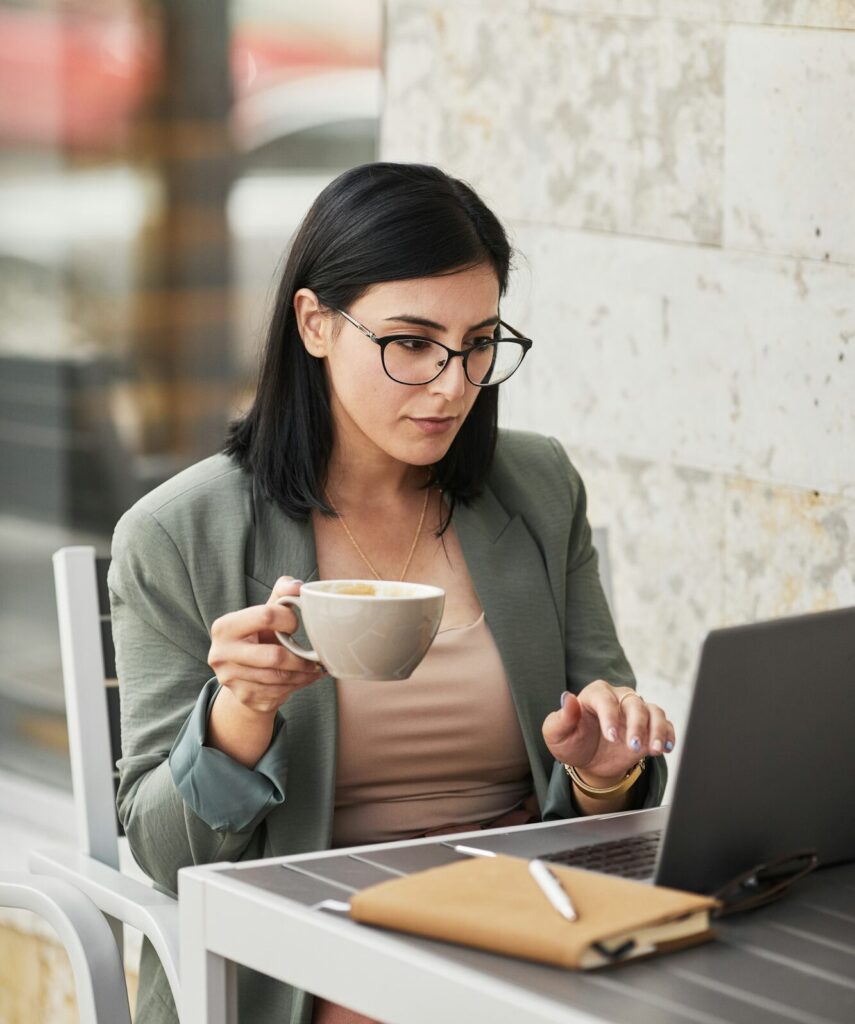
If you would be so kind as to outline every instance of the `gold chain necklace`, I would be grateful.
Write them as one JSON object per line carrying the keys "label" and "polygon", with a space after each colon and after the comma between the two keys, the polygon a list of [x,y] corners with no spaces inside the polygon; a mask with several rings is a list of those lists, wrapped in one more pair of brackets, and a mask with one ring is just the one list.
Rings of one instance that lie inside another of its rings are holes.
{"label": "gold chain necklace", "polygon": [[[398,579],[399,583],[403,581],[409,568],[421,533],[425,518],[431,489],[427,488],[417,528],[405,563]],[[378,581],[383,579],[360,546],[351,532],[343,516],[339,514],[338,519],[352,545]],[[327,503],[332,504],[327,493]]]}

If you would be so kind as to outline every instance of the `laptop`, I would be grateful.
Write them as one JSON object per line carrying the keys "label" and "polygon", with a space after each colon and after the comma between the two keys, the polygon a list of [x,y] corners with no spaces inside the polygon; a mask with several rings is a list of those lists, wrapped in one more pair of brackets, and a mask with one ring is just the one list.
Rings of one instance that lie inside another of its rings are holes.
{"label": "laptop", "polygon": [[[684,748],[670,806],[655,811],[602,818],[528,836],[528,853],[550,861],[647,880],[666,886],[711,893],[743,872],[808,849],[816,851],[820,866],[855,859],[855,607],[711,631],[702,647],[685,735],[677,738]],[[539,839],[550,847],[536,854]]]}

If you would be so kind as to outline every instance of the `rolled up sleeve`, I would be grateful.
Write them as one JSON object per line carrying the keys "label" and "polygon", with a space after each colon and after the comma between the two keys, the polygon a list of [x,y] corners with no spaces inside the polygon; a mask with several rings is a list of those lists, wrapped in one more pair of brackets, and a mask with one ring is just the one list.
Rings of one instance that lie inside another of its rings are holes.
{"label": "rolled up sleeve", "polygon": [[169,754],[169,767],[178,792],[193,813],[215,831],[230,833],[252,831],[271,809],[284,801],[287,772],[287,725],[278,715],[270,745],[253,768],[246,767],[219,750],[205,745],[209,715],[221,685],[213,677],[204,686],[190,714],[179,732]]}

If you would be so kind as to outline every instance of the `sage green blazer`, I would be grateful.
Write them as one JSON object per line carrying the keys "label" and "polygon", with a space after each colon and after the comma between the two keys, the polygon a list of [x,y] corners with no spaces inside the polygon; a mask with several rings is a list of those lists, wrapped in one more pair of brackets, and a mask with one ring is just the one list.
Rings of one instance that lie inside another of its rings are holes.
{"label": "sage green blazer", "polygon": [[[318,574],[312,523],[292,520],[259,494],[252,479],[230,458],[219,454],[188,469],[144,497],[122,517],[115,531],[109,581],[121,700],[122,746],[118,808],[135,859],[160,888],[175,893],[178,869],[192,864],[300,853],[329,847],[334,806],[337,714],[335,682],[327,677],[294,695],[279,712],[272,745],[253,770],[204,745],[207,712],[218,686],[207,663],[212,622],[224,613],[266,601],[277,578],[285,573],[309,582]],[[581,479],[557,441],[526,433],[502,431],[488,484],[479,498],[455,510],[454,521],[466,562],[503,661],[530,762],[534,787],[544,819],[576,816],[567,777],[543,744],[541,725],[566,688],[576,693],[595,677],[634,687],[634,678],[618,640],[600,583]],[[311,1018],[311,997],[263,976],[239,969],[240,1019],[255,1024],[305,1024]],[[150,946],[143,946],[137,1019],[140,1024],[177,1022],[166,978]],[[655,758],[640,785],[636,806],[657,806],[666,785],[663,758]]]}

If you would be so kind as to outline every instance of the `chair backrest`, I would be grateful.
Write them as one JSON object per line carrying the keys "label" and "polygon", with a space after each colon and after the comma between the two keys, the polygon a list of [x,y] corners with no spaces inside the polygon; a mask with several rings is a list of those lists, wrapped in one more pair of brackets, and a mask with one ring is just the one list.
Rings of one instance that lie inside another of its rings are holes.
{"label": "chair backrest", "polygon": [[97,557],[94,547],[63,547],[53,555],[54,572],[75,811],[80,850],[111,867],[119,868],[118,838],[123,832],[116,812],[117,762],[121,755],[119,698],[106,578],[110,559]]}

